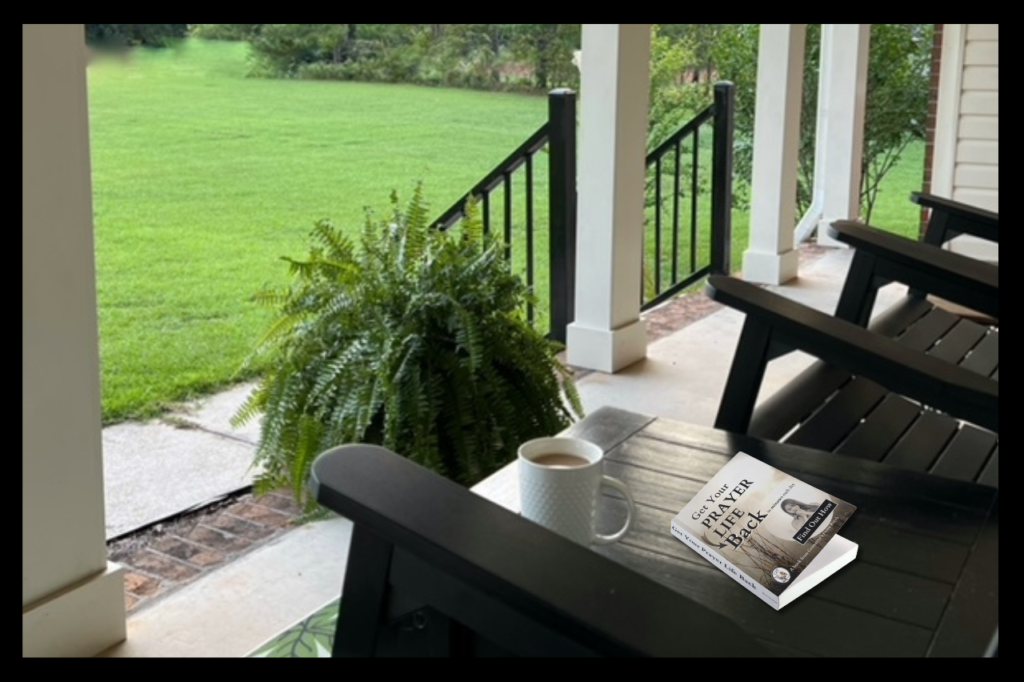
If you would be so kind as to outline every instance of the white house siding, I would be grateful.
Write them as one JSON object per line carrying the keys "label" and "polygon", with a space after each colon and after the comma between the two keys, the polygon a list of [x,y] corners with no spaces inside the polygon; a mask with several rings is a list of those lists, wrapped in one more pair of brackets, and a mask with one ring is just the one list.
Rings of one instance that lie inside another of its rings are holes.
{"label": "white house siding", "polygon": [[[998,212],[999,187],[998,176],[999,155],[998,124],[999,95],[998,90],[998,24],[945,24],[933,177],[933,190],[936,194]],[[998,247],[975,239],[962,238],[954,245],[954,249],[980,257],[998,260]]]}
{"label": "white house siding", "polygon": [[998,131],[998,24],[968,24],[966,28],[956,162],[953,184],[953,198],[998,212],[998,166],[999,162]]}

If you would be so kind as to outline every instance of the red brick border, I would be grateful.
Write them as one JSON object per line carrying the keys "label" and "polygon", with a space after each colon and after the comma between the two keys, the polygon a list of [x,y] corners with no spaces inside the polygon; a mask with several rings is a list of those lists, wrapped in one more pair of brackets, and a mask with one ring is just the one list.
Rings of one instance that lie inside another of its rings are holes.
{"label": "red brick border", "polygon": [[288,491],[276,491],[257,498],[250,493],[239,495],[212,506],[144,531],[107,543],[110,559],[126,568],[125,587],[126,606],[129,612],[148,604],[273,540],[289,531],[301,514]]}

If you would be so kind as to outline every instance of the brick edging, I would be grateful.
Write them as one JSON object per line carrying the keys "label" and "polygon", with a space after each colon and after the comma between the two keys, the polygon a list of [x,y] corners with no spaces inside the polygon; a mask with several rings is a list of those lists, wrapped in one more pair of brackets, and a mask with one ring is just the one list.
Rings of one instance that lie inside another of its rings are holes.
{"label": "brick edging", "polygon": [[275,539],[292,529],[302,514],[288,491],[275,491],[259,497],[245,493],[174,520],[107,543],[110,560],[125,567],[126,608],[130,612],[150,603]]}

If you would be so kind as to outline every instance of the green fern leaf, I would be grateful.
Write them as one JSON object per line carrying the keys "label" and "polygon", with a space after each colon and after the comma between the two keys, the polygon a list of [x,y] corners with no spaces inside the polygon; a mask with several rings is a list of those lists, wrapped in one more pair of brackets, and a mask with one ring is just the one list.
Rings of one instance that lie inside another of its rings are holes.
{"label": "green fern leaf", "polygon": [[524,312],[534,295],[509,268],[504,245],[484,235],[477,201],[470,200],[458,231],[432,231],[421,185],[404,206],[393,193],[388,218],[380,221],[368,209],[355,244],[329,220],[318,221],[310,234],[309,254],[304,258],[285,258],[292,286],[265,289],[252,300],[277,312],[249,360],[265,369],[261,381],[232,419],[237,425],[259,418],[260,439],[254,459],[260,490],[288,484],[306,510],[315,508],[305,483],[316,455],[333,446],[356,441],[379,443],[460,483],[470,486],[512,460],[520,442],[562,430],[583,410],[569,370],[557,360],[558,349],[528,324]]}

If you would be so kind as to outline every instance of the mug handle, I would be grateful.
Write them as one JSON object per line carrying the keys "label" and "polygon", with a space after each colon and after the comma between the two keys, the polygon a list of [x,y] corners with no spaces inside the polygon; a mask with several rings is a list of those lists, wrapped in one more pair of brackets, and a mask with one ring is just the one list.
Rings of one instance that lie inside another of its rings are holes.
{"label": "mug handle", "polygon": [[603,476],[601,485],[614,489],[623,494],[627,503],[627,518],[622,529],[611,535],[607,535],[595,534],[594,544],[599,545],[607,545],[619,541],[628,531],[631,525],[635,512],[635,505],[629,489],[626,484],[619,480],[608,476]]}

